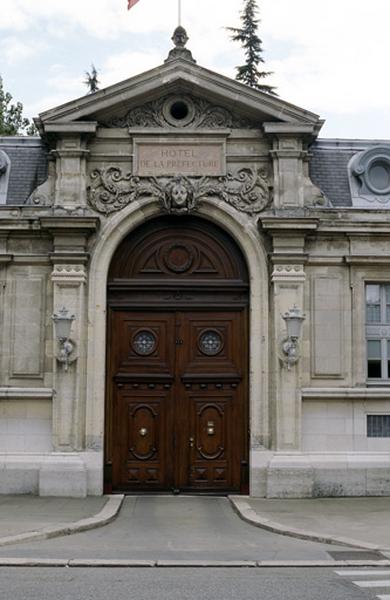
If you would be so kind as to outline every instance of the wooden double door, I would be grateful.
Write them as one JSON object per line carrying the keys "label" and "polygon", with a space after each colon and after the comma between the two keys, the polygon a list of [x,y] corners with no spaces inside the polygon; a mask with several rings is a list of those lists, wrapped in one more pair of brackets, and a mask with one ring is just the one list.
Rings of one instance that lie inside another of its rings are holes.
{"label": "wooden double door", "polygon": [[115,342],[112,367],[113,402],[112,421],[113,434],[112,461],[112,482],[114,490],[245,491],[247,487],[247,443],[245,311],[199,311],[133,312],[116,310],[112,312],[112,338]]}
{"label": "wooden double door", "polygon": [[105,457],[106,491],[161,491],[165,490],[219,492],[229,491],[246,492],[248,488],[248,343],[247,335],[248,273],[240,250],[227,234],[216,226],[194,217],[166,217],[147,223],[123,240],[112,260],[108,280],[108,321],[106,438]]}

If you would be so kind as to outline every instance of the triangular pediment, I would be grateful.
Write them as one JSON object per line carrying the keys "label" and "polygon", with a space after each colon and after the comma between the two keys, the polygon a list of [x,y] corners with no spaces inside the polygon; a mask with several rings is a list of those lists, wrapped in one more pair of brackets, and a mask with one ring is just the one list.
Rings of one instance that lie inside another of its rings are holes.
{"label": "triangular pediment", "polygon": [[[215,116],[221,120],[220,126],[233,127],[259,127],[265,122],[307,124],[318,130],[322,123],[318,115],[289,103],[269,94],[258,91],[229,78],[180,58],[168,62],[153,69],[92,94],[77,99],[42,113],[36,121],[41,133],[50,129],[50,124],[76,124],[76,122],[96,122],[108,126],[134,126],[137,122],[136,114],[142,106],[151,116],[158,108],[160,103],[171,97],[177,96],[192,97],[199,112],[207,115],[219,108],[223,112]],[[153,115],[148,125],[139,121],[138,126],[153,126]],[[197,125],[207,127],[207,118],[205,123]],[[226,119],[219,117],[223,113]]]}

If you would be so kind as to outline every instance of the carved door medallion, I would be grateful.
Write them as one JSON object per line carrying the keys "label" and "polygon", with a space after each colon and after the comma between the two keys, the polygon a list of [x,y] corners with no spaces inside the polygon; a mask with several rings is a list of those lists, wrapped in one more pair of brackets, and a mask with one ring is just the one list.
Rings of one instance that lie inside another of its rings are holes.
{"label": "carved door medallion", "polygon": [[125,240],[114,257],[110,271],[108,288],[109,308],[109,337],[106,426],[106,488],[118,491],[159,491],[163,490],[223,492],[227,491],[246,492],[248,468],[247,345],[247,272],[240,252],[222,230],[196,219],[169,218],[150,224]]}

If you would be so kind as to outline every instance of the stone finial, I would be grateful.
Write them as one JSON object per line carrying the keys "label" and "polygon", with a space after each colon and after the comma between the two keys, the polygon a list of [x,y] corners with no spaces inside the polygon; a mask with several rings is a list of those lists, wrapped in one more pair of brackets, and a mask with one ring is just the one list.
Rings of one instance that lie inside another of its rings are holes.
{"label": "stone finial", "polygon": [[165,62],[167,62],[178,59],[183,59],[191,62],[196,63],[196,62],[192,55],[191,51],[186,48],[185,47],[189,39],[186,30],[182,26],[178,26],[175,30],[171,39],[174,43],[175,47],[170,51],[168,57]]}

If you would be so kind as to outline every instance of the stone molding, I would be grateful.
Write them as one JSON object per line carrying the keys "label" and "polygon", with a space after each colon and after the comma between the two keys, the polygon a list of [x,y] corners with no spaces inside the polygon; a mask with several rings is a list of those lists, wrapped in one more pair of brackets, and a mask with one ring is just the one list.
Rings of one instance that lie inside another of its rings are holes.
{"label": "stone molding", "polygon": [[292,281],[302,283],[307,279],[305,273],[303,264],[276,264],[273,271],[272,276],[272,282],[288,281]]}
{"label": "stone molding", "polygon": [[269,181],[266,174],[262,171],[251,168],[243,168],[222,177],[137,177],[129,173],[123,174],[121,169],[117,167],[110,167],[106,169],[95,169],[90,176],[91,183],[88,189],[87,198],[90,206],[100,213],[107,215],[120,210],[126,206],[146,197],[157,199],[163,210],[170,213],[187,214],[197,208],[204,198],[213,196],[219,198],[239,211],[250,215],[254,215],[264,210],[269,203],[271,198]]}
{"label": "stone molding", "polygon": [[85,283],[87,280],[87,274],[86,269],[84,265],[76,264],[55,264],[51,276],[51,281],[58,283]]}
{"label": "stone molding", "polygon": [[19,398],[28,399],[36,399],[53,398],[53,388],[32,388],[28,387],[24,388],[18,387],[0,387],[0,399],[14,399],[12,398],[21,399]]}
{"label": "stone molding", "polygon": [[386,385],[382,388],[378,387],[374,388],[366,387],[358,387],[354,388],[352,387],[310,388],[302,388],[301,393],[302,399],[318,400],[325,399],[336,399],[334,400],[346,399],[369,400],[388,399],[389,395],[389,388]]}

